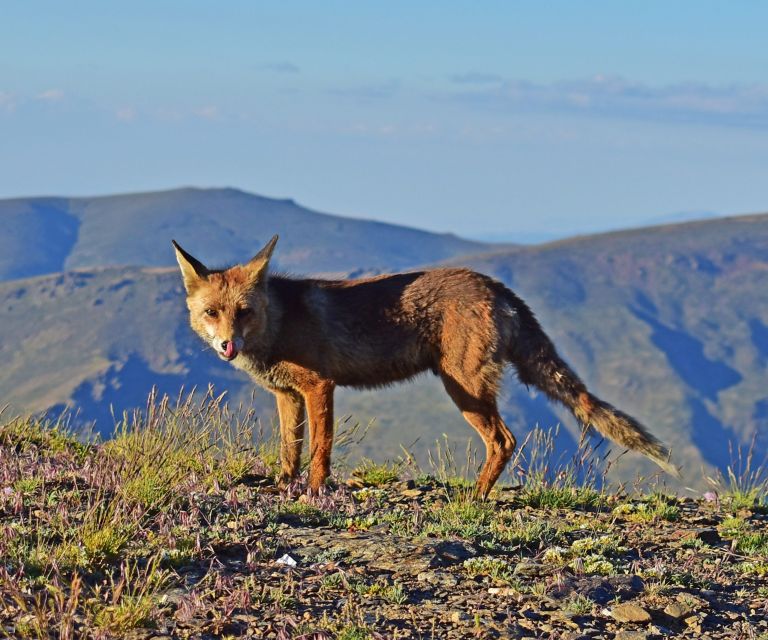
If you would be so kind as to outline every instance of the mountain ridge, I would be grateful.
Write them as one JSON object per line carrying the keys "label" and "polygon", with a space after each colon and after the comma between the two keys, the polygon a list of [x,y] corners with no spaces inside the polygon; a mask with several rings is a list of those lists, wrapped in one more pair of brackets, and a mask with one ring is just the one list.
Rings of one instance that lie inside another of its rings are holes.
{"label": "mountain ridge", "polygon": [[280,267],[305,271],[351,270],[357,268],[408,268],[422,261],[433,262],[489,246],[450,234],[439,234],[399,225],[317,212],[298,205],[293,200],[268,198],[231,188],[221,189],[182,188],[163,191],[88,198],[41,197],[0,200],[0,280],[107,265],[134,266],[172,266],[176,262],[169,245],[172,237],[211,264],[231,264],[248,258],[275,232],[283,235]]}
{"label": "mountain ridge", "polygon": [[[768,450],[768,406],[763,391],[768,352],[768,291],[763,283],[768,266],[768,214],[751,214],[586,236],[540,245],[504,248],[470,245],[466,254],[433,261],[471,267],[500,279],[528,302],[561,352],[597,395],[633,415],[673,448],[675,459],[690,469],[724,467],[730,462],[726,442],[744,446],[757,433],[759,451]],[[99,266],[0,282],[0,325],[4,328],[0,351],[0,397],[18,411],[57,411],[77,405],[82,420],[96,419],[105,436],[112,427],[111,403],[116,413],[141,405],[153,386],[174,396],[182,383],[204,389],[212,381],[219,391],[228,391],[233,402],[249,402],[254,389],[250,381],[210,354],[188,328],[182,284],[174,266]],[[336,411],[364,424],[376,419],[371,442],[362,445],[364,455],[394,457],[417,437],[428,444],[445,432],[454,443],[474,436],[435,378],[425,376],[410,384],[364,392],[340,390]],[[566,413],[516,383],[510,371],[500,394],[503,414],[520,441],[535,423],[547,427],[562,423],[557,455],[569,455],[580,438],[580,429]],[[401,267],[381,266],[391,254],[374,243],[363,252],[339,254],[326,265],[334,275],[422,268],[429,265],[413,260]],[[307,250],[303,263],[312,264],[311,227],[298,242],[283,236],[276,253],[278,267],[285,266],[284,252]],[[265,426],[274,421],[273,404],[267,393],[256,392],[255,405]],[[624,456],[620,463],[632,466],[626,477],[654,471],[640,459]],[[418,245],[403,256],[422,256]],[[370,261],[358,264],[352,259],[364,254]],[[199,259],[210,262],[202,243]],[[248,259],[245,252],[233,261]],[[322,269],[307,269],[308,276]]]}

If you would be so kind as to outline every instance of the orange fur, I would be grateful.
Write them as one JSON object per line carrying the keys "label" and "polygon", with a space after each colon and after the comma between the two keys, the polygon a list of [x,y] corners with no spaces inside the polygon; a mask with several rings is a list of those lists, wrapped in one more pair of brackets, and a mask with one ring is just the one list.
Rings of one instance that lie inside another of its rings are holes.
{"label": "orange fur", "polygon": [[644,453],[674,474],[666,448],[638,422],[593,396],[558,354],[526,304],[498,281],[465,269],[438,269],[355,280],[311,280],[268,275],[268,264],[276,242],[276,235],[250,262],[223,270],[210,270],[174,243],[187,294],[187,304],[193,329],[218,353],[275,395],[281,428],[281,481],[285,483],[297,476],[307,417],[310,445],[309,490],[318,491],[329,476],[333,433],[333,394],[336,386],[375,387],[405,380],[427,369],[440,376],[450,397],[486,445],[486,460],[478,476],[477,493],[486,497],[514,452],[516,441],[499,415],[496,399],[505,363],[513,364],[522,383],[534,385],[553,399],[566,405],[584,425],[590,424],[619,443]]}

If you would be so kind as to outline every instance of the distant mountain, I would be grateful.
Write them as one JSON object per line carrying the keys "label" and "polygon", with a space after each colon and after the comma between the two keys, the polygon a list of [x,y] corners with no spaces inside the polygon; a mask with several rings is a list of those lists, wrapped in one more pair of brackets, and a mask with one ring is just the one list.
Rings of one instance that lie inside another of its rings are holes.
{"label": "distant mountain", "polygon": [[[768,214],[703,221],[575,238],[533,247],[516,247],[476,253],[477,244],[468,243],[472,256],[447,259],[448,264],[465,264],[501,279],[529,302],[565,358],[578,370],[596,394],[638,417],[673,447],[676,460],[684,465],[687,485],[702,487],[702,468],[725,467],[730,461],[728,441],[746,446],[753,434],[758,434],[758,459],[768,451],[768,401],[765,394],[768,356]],[[81,419],[95,419],[106,434],[112,428],[111,412],[142,405],[151,386],[175,395],[180,385],[204,387],[212,381],[220,391],[228,390],[233,401],[251,401],[251,382],[211,354],[187,328],[181,283],[176,268],[111,267],[85,269],[0,283],[0,357],[0,398],[15,410],[61,409],[64,405],[78,406]],[[400,444],[421,440],[414,450],[421,453],[443,434],[464,443],[471,432],[434,377],[426,375],[414,384],[366,392],[340,391],[337,411],[363,423],[376,419],[372,433],[362,446],[364,452],[377,458],[397,456]],[[511,372],[502,392],[502,411],[520,440],[535,423],[548,427],[562,421],[567,428],[558,441],[561,453],[572,449],[579,436],[576,424],[559,409],[516,383]],[[622,457],[616,477],[627,479],[654,469],[637,455]],[[266,425],[274,418],[270,397],[258,392],[255,402]],[[289,230],[275,258],[284,265],[283,251],[301,255]],[[369,239],[369,262],[384,259],[375,236]],[[420,248],[411,246],[399,255],[419,256]],[[209,255],[202,241],[199,249],[188,244],[204,258]],[[341,270],[341,258],[327,269]],[[125,235],[143,237],[143,231]],[[427,242],[430,233],[416,239]]]}
{"label": "distant mountain", "polygon": [[0,397],[13,406],[35,411],[72,405],[78,408],[81,420],[97,420],[99,429],[107,435],[113,425],[111,404],[117,411],[143,405],[152,386],[156,385],[164,392],[176,394],[180,386],[206,388],[211,380],[224,387],[241,385],[236,373],[210,353],[205,353],[203,344],[188,329],[181,282],[176,268],[104,268],[51,275],[0,283],[0,315],[3,332],[0,353],[4,366],[0,368]]}
{"label": "distant mountain", "polygon": [[512,252],[496,253],[468,261],[473,267],[504,280],[530,303],[564,354],[599,394],[640,418],[671,445],[678,456],[694,467],[704,463],[724,468],[731,460],[727,442],[747,444],[754,433],[762,456],[768,454],[768,393],[768,215],[753,215],[655,227],[571,239]]}
{"label": "distant mountain", "polygon": [[720,214],[710,211],[684,211],[663,215],[655,216],[646,220],[641,226],[650,226],[670,224],[709,219],[719,217]]}
{"label": "distant mountain", "polygon": [[568,237],[568,232],[560,233],[549,231],[500,231],[498,232],[477,234],[474,239],[485,242],[503,243],[528,245],[549,242]]}
{"label": "distant mountain", "polygon": [[168,191],[89,198],[31,198],[0,200],[0,281],[77,269],[107,266],[170,266],[176,264],[170,242],[172,237],[209,265],[223,265],[245,260],[253,254],[275,233],[281,234],[279,268],[298,272],[315,272],[400,269],[487,249],[486,244],[461,239],[451,234],[437,234],[395,225],[318,213],[302,207],[291,200],[270,199],[233,189],[200,189],[187,188]]}
{"label": "distant mountain", "polygon": [[[595,235],[612,231],[617,228],[612,227],[606,232],[605,227],[600,231],[591,230],[586,232],[564,231],[551,228],[546,230],[534,231],[498,231],[494,233],[484,233],[473,236],[475,240],[487,242],[530,245],[548,243],[553,242],[577,235]],[[702,220],[720,217],[720,214],[709,211],[686,211],[650,217],[633,226],[639,228]]]}

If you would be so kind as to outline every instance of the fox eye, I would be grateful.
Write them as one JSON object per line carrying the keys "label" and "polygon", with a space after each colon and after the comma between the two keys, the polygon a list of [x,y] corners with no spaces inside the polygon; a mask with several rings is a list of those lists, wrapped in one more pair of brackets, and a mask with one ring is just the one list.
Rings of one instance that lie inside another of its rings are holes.
{"label": "fox eye", "polygon": [[217,317],[218,313],[215,309],[211,308],[207,308],[204,312],[209,317],[213,318]]}
{"label": "fox eye", "polygon": [[238,319],[242,319],[247,317],[252,313],[252,309],[248,307],[243,307],[245,308],[241,308],[236,311],[236,316]]}

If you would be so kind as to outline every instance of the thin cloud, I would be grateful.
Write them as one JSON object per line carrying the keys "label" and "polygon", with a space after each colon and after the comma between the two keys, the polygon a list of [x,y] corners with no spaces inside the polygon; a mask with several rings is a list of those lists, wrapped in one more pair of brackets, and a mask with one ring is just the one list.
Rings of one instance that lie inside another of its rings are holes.
{"label": "thin cloud", "polygon": [[385,82],[374,84],[332,88],[328,92],[334,95],[348,98],[361,99],[367,101],[373,101],[391,98],[400,90],[400,82],[395,80],[391,80]]}
{"label": "thin cloud", "polygon": [[119,121],[124,122],[131,122],[135,120],[137,116],[137,110],[133,107],[129,106],[125,106],[120,108],[115,111],[115,116]]}
{"label": "thin cloud", "polygon": [[262,68],[269,71],[280,74],[299,74],[301,71],[297,65],[287,61],[282,61],[278,62],[273,62],[262,65]]}
{"label": "thin cloud", "polygon": [[369,137],[383,137],[390,138],[396,136],[411,139],[415,137],[419,137],[423,138],[433,136],[439,133],[439,128],[435,123],[429,122],[402,122],[398,123],[390,122],[355,122],[341,127],[337,131],[344,134],[350,134]]}
{"label": "thin cloud", "polygon": [[14,95],[10,93],[0,91],[0,111],[10,112],[9,113],[14,111],[16,106],[16,100]]}
{"label": "thin cloud", "polygon": [[661,86],[653,86],[627,80],[620,77],[598,75],[585,80],[571,80],[548,84],[543,84],[520,80],[506,80],[495,86],[454,91],[450,98],[470,104],[514,111],[536,110],[541,111],[558,111],[602,116],[625,117],[637,119],[698,122],[739,126],[768,127],[768,85],[746,85],[714,86],[695,82]]}
{"label": "thin cloud", "polygon": [[64,97],[64,93],[61,89],[51,88],[37,95],[36,99],[47,102],[56,102],[61,101]]}
{"label": "thin cloud", "polygon": [[208,105],[197,109],[193,111],[194,115],[204,119],[212,120],[217,118],[219,114],[219,110],[217,106],[213,105]]}
{"label": "thin cloud", "polygon": [[496,74],[473,71],[465,73],[452,75],[450,79],[454,84],[477,85],[497,84],[504,80],[502,76]]}

